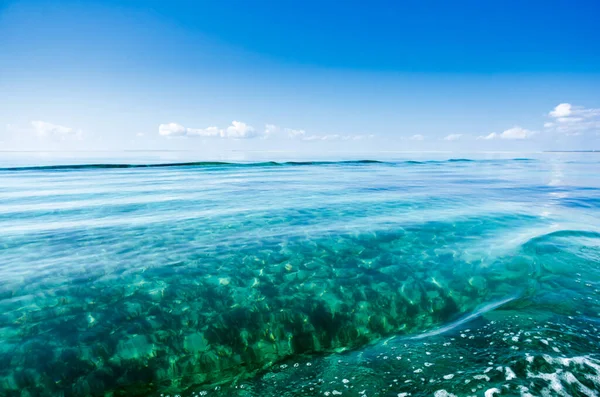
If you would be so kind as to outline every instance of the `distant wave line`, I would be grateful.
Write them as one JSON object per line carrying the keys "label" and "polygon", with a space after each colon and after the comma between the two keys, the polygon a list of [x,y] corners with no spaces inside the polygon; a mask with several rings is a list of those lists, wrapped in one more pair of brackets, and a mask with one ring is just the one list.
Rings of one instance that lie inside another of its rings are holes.
{"label": "distant wave line", "polygon": [[10,167],[0,168],[0,171],[19,171],[42,170],[70,170],[93,169],[116,169],[139,168],[153,168],[176,167],[197,167],[201,168],[206,167],[265,167],[273,166],[314,165],[357,164],[384,163],[384,162],[373,160],[358,160],[354,161],[341,161],[337,162],[319,161],[295,162],[277,162],[273,161],[250,163],[221,162],[217,161],[213,162],[190,162],[168,163],[133,164],[115,163],[80,164],[62,165],[27,166],[17,167]]}
{"label": "distant wave line", "polygon": [[197,168],[238,167],[242,168],[265,167],[302,166],[318,165],[316,166],[333,165],[362,165],[375,164],[398,165],[436,164],[447,163],[460,163],[502,161],[536,161],[532,159],[522,158],[518,158],[502,160],[477,160],[458,158],[456,159],[416,161],[418,160],[394,161],[362,160],[334,161],[299,161],[277,162],[273,161],[248,163],[224,162],[217,161],[211,162],[187,162],[165,163],[132,164],[126,163],[110,163],[76,164],[50,165],[30,166],[0,167],[0,171],[48,171],[100,169],[119,169],[142,168],[193,167]]}

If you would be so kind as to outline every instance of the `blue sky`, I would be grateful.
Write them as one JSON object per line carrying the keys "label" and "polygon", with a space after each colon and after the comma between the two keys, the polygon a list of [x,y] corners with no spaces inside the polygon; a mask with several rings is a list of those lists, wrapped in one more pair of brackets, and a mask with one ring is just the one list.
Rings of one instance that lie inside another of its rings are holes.
{"label": "blue sky", "polygon": [[531,151],[553,149],[600,149],[600,3],[596,1],[502,1],[408,1],[404,2],[312,1],[0,1],[0,130],[0,150],[191,150],[206,158],[231,151],[283,151],[308,153],[398,151]]}

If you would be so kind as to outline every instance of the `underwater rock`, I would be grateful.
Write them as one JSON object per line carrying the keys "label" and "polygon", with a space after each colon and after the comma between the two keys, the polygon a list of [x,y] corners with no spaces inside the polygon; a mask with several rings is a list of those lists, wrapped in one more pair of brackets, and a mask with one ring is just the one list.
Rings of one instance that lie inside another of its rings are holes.
{"label": "underwater rock", "polygon": [[124,360],[130,360],[145,357],[151,357],[154,353],[155,350],[153,344],[149,343],[148,339],[146,335],[136,335],[118,343],[116,354],[118,357]]}
{"label": "underwater rock", "polygon": [[422,297],[422,292],[420,287],[417,283],[412,276],[402,282],[399,291],[400,295],[411,305],[417,305],[421,303]]}
{"label": "underwater rock", "polygon": [[468,279],[468,281],[469,285],[475,289],[479,293],[484,293],[487,288],[487,281],[484,277],[480,276],[474,276]]}
{"label": "underwater rock", "polygon": [[190,353],[194,354],[208,350],[209,346],[208,342],[205,338],[203,333],[192,333],[194,334],[189,334],[184,337],[184,348]]}
{"label": "underwater rock", "polygon": [[283,276],[285,282],[290,283],[294,283],[297,279],[297,273],[288,273]]}

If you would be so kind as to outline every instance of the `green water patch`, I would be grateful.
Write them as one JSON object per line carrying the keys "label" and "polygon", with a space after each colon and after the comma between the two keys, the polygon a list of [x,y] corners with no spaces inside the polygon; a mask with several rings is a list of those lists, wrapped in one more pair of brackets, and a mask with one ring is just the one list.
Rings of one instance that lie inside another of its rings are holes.
{"label": "green water patch", "polygon": [[212,386],[190,386],[169,395],[192,396],[289,397],[312,396],[380,397],[385,396],[487,396],[595,396],[600,388],[600,326],[586,319],[555,316],[541,320],[534,314],[512,309],[510,304],[487,313],[445,333],[419,339],[398,336],[355,351],[318,357],[296,357],[283,361],[254,377]]}
{"label": "green water patch", "polygon": [[[531,274],[528,282],[527,299],[520,302],[525,307],[532,305],[548,313],[570,316],[584,316],[593,318],[600,316],[600,233],[592,231],[562,230],[541,235],[531,239],[525,243],[513,254],[497,258],[503,263],[508,271],[519,273],[523,267],[531,268]],[[492,279],[500,280],[506,278],[506,273],[495,270],[488,277]]]}
{"label": "green water patch", "polygon": [[160,266],[147,266],[126,252],[119,252],[120,257],[134,259],[137,266],[119,267],[108,272],[90,269],[56,282],[58,287],[33,290],[21,295],[17,289],[4,290],[0,318],[0,385],[11,392],[26,390],[32,395],[102,395],[113,391],[117,395],[147,395],[160,390],[171,393],[193,386],[213,387],[253,377],[274,365],[294,357],[313,356],[353,350],[392,335],[412,335],[439,327],[473,311],[478,305],[523,292],[532,276],[532,268],[526,261],[515,267],[502,261],[483,267],[481,261],[464,261],[457,248],[468,241],[475,232],[485,234],[499,227],[494,222],[466,221],[455,223],[434,222],[393,232],[375,232],[359,234],[324,234],[318,238],[298,237],[281,240],[273,239],[235,246],[213,246],[207,251],[190,252],[186,260],[169,260],[169,247],[153,247],[165,262]]}

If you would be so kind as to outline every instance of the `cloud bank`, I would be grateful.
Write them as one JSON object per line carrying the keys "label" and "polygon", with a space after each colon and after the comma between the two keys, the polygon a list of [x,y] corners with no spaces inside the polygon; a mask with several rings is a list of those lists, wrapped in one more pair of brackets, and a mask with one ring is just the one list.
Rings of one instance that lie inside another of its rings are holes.
{"label": "cloud bank", "polygon": [[478,139],[489,140],[497,139],[514,140],[521,140],[529,138],[537,133],[536,131],[532,131],[519,126],[515,126],[500,133],[493,132],[485,136],[478,137]]}
{"label": "cloud bank", "polygon": [[444,139],[444,140],[449,141],[455,141],[460,139],[463,135],[464,134],[448,134]]}
{"label": "cloud bank", "polygon": [[574,106],[569,103],[561,103],[548,113],[550,120],[544,124],[544,128],[550,132],[555,132],[567,135],[580,135],[587,132],[600,132],[600,109],[588,108],[581,106]]}
{"label": "cloud bank", "polygon": [[248,139],[258,137],[264,135],[256,130],[251,126],[243,122],[237,121],[233,121],[232,124],[225,129],[219,129],[218,127],[212,126],[201,129],[184,127],[183,125],[173,122],[159,125],[159,135],[166,137],[198,137],[217,138]]}
{"label": "cloud bank", "polygon": [[34,130],[35,134],[39,137],[43,138],[47,137],[61,139],[61,140],[65,139],[69,137],[79,137],[82,135],[82,131],[68,127],[55,124],[49,122],[39,121],[32,121],[31,124]]}

